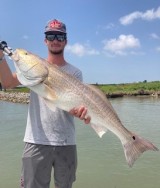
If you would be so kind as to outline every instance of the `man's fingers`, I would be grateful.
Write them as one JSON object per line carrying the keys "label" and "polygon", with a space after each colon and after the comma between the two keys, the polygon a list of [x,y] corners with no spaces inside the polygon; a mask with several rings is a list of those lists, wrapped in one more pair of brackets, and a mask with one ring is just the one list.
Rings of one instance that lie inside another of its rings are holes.
{"label": "man's fingers", "polygon": [[82,106],[78,108],[74,108],[70,110],[70,113],[76,117],[82,120],[84,120],[85,123],[88,124],[90,123],[91,117],[89,116],[86,117],[87,113],[87,108],[86,108],[83,106]]}
{"label": "man's fingers", "polygon": [[82,120],[86,118],[85,117],[87,113],[87,109],[83,107],[79,109],[78,117]]}
{"label": "man's fingers", "polygon": [[86,124],[89,124],[91,120],[91,117],[89,115],[86,119],[85,117],[85,120],[84,120]]}

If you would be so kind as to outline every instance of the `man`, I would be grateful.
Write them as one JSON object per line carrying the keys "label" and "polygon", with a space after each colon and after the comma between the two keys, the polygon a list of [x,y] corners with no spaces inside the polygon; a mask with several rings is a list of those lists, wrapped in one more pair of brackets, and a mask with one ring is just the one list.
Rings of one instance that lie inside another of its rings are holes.
{"label": "man", "polygon": [[[22,166],[21,187],[28,188],[49,188],[52,167],[54,167],[54,180],[56,188],[71,188],[72,184],[75,180],[75,176],[77,164],[77,158],[75,138],[75,130],[73,116],[78,117],[82,120],[87,124],[91,121],[89,116],[86,117],[87,109],[83,107],[76,108],[72,109],[69,113],[61,110],[57,108],[55,112],[51,111],[45,104],[43,99],[35,93],[31,91],[30,96],[30,102],[29,106],[26,130],[24,139],[25,145],[22,161]],[[45,39],[44,41],[48,49],[48,54],[47,61],[51,64],[55,64],[68,73],[73,75],[82,81],[82,75],[81,71],[65,61],[63,52],[65,47],[67,43],[67,37],[66,28],[65,24],[58,20],[55,19],[48,22],[45,28]],[[12,74],[3,55],[2,51],[0,51],[0,76],[2,84],[5,88],[12,88],[18,86],[20,83],[17,78],[16,72]]]}

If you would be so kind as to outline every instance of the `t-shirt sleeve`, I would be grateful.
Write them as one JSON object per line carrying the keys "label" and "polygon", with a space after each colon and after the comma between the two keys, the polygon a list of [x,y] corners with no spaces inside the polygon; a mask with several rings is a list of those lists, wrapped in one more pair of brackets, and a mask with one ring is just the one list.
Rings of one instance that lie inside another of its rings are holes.
{"label": "t-shirt sleeve", "polygon": [[83,78],[82,71],[78,70],[80,71],[76,71],[74,75],[75,77],[81,81],[83,81]]}

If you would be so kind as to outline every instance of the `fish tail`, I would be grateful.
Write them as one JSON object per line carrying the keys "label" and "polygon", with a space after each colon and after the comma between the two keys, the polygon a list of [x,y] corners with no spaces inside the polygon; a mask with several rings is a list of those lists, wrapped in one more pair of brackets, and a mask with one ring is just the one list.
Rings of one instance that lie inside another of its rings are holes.
{"label": "fish tail", "polygon": [[128,142],[123,145],[124,149],[125,156],[128,164],[131,168],[132,167],[137,158],[144,152],[148,150],[158,151],[158,148],[151,143],[151,142],[147,140],[142,138],[135,134],[132,134],[132,139],[128,141]]}

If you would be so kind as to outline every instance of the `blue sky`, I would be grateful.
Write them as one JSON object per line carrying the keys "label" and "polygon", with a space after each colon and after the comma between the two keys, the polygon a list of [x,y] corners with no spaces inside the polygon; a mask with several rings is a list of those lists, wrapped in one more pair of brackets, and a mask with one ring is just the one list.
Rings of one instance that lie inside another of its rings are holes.
{"label": "blue sky", "polygon": [[[48,20],[55,18],[59,19],[65,23],[67,27],[68,37],[68,44],[65,50],[65,57],[67,61],[81,69],[83,73],[84,82],[89,83],[104,83],[108,84],[119,83],[127,83],[143,81],[145,80],[150,81],[160,80],[160,0],[141,0],[137,1],[133,0],[51,0],[26,0],[28,1],[20,0],[1,0],[0,4],[1,8],[0,15],[0,40],[6,40],[13,49],[22,48],[31,51],[44,58],[47,56],[47,50],[44,44],[44,28]],[[12,62],[9,62],[10,67],[14,72],[14,67]]]}

